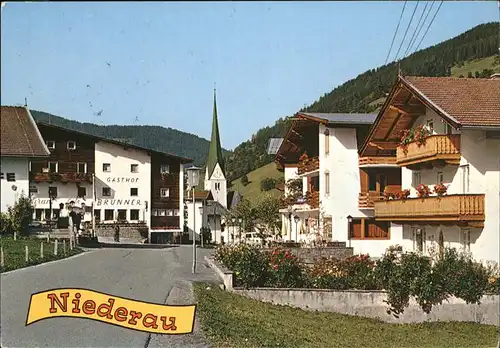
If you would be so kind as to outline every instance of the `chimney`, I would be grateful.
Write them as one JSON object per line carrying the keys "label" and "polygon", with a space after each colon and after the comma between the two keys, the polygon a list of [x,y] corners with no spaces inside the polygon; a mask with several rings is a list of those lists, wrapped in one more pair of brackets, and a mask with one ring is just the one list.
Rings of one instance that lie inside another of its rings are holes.
{"label": "chimney", "polygon": [[490,79],[500,79],[500,73],[496,73],[492,75],[491,74]]}

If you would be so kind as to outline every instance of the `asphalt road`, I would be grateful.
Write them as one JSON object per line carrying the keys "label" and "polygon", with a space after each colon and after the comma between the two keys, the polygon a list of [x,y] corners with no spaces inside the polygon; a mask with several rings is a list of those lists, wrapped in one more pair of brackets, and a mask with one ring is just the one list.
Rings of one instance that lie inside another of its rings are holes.
{"label": "asphalt road", "polygon": [[154,335],[122,328],[91,320],[76,318],[53,318],[34,323],[26,327],[25,323],[31,294],[56,288],[84,288],[148,302],[175,304],[194,304],[191,281],[196,280],[217,280],[216,276],[211,269],[204,266],[203,256],[210,253],[211,249],[198,249],[198,271],[196,275],[191,274],[192,260],[192,250],[188,245],[162,249],[99,249],[65,260],[24,269],[1,275],[1,296],[0,347],[172,347],[206,347],[197,322],[194,334],[177,336],[171,335]]}

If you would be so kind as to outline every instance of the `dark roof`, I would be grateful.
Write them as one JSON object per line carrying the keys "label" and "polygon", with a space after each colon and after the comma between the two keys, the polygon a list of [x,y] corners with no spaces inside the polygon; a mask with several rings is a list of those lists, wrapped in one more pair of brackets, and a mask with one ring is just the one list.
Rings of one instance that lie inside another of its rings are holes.
{"label": "dark roof", "polygon": [[28,109],[24,107],[6,106],[1,106],[1,145],[0,150],[2,156],[42,157],[49,156],[50,152],[47,147]]}
{"label": "dark roof", "polygon": [[215,168],[217,163],[219,163],[221,169],[225,176],[225,166],[220,139],[218,123],[217,112],[216,100],[215,89],[214,91],[213,119],[212,122],[212,130],[210,146],[206,165],[208,173],[209,180]]}
{"label": "dark roof", "polygon": [[235,207],[240,201],[242,197],[241,196],[239,192],[235,191],[229,191],[227,195],[227,203],[228,209],[231,209]]}
{"label": "dark roof", "polygon": [[127,142],[120,141],[103,137],[97,136],[89,133],[83,132],[60,126],[39,121],[35,124],[40,125],[45,127],[49,127],[66,131],[71,132],[92,138],[99,141],[103,141],[114,144],[144,151],[154,153],[159,155],[166,156],[178,159],[182,163],[189,163],[193,160],[188,158],[182,157],[177,155],[156,150],[136,145],[131,144]]}
{"label": "dark roof", "polygon": [[307,113],[301,112],[296,115],[300,117],[300,116],[325,123],[330,125],[337,124],[341,125],[346,124],[353,125],[357,124],[364,125],[371,125],[377,117],[377,114],[357,113]]}
{"label": "dark roof", "polygon": [[207,214],[208,215],[214,215],[214,209],[215,211],[215,215],[223,216],[228,214],[228,210],[217,201],[210,200],[206,202]]}
{"label": "dark roof", "polygon": [[[213,199],[213,197],[210,190],[206,190],[198,191],[195,190],[194,196],[195,194],[195,200],[201,200],[199,201],[205,200],[209,200]],[[185,198],[189,200],[191,200],[192,194],[192,190],[187,190],[185,193]]]}
{"label": "dark roof", "polygon": [[409,76],[407,77],[400,77],[401,81],[414,92],[421,97],[428,103],[438,109],[436,111],[451,119],[460,126],[465,127],[474,127],[489,126],[500,127],[500,79],[490,78],[466,78],[444,77],[421,77]]}

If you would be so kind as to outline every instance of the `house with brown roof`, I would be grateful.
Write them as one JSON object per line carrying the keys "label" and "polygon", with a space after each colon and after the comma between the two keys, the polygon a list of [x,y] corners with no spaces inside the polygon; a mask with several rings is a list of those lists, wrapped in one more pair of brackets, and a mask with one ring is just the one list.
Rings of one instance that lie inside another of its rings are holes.
{"label": "house with brown roof", "polygon": [[[374,256],[381,255],[389,245],[400,244],[404,249],[430,253],[434,250],[441,251],[448,246],[471,252],[475,259],[486,261],[499,261],[500,247],[500,79],[399,76],[359,152],[360,156],[384,163],[394,162],[401,170],[401,192],[386,192],[386,198],[373,202],[373,215],[377,221],[391,223],[390,238],[384,241],[372,241],[361,236],[352,242],[356,252],[369,253]],[[353,221],[352,230],[358,221]]]}
{"label": "house with brown roof", "polygon": [[13,205],[20,195],[29,195],[29,164],[31,159],[38,158],[46,158],[50,153],[36,125],[32,116],[27,108],[14,106],[1,106],[1,145],[0,149],[1,155],[1,211],[5,212],[9,206]]}

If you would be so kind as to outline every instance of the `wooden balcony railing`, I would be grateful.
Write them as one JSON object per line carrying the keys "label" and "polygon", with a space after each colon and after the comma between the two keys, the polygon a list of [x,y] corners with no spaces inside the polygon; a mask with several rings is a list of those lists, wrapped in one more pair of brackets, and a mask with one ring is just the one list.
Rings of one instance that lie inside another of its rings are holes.
{"label": "wooden balcony railing", "polygon": [[58,173],[54,172],[42,173],[29,172],[29,177],[30,181],[38,182],[60,182],[65,183],[69,182],[82,183],[87,183],[92,184],[93,180],[92,173],[74,173],[76,172],[68,173]]}
{"label": "wooden balcony railing", "polygon": [[300,175],[318,170],[319,170],[319,157],[310,157],[312,158],[308,158],[301,160],[298,164],[298,175]]}
{"label": "wooden balcony railing", "polygon": [[306,195],[306,202],[309,206],[311,209],[315,209],[319,208],[320,199],[319,198],[319,191],[311,191],[313,192],[308,192]]}
{"label": "wooden balcony railing", "polygon": [[362,165],[385,164],[391,165],[396,164],[396,157],[387,157],[380,156],[376,157],[359,157],[359,165],[362,166]]}
{"label": "wooden balcony railing", "polygon": [[374,203],[374,213],[377,220],[388,220],[396,222],[411,222],[415,221],[428,222],[452,222],[471,223],[478,227],[483,225],[485,218],[485,209],[484,194],[460,194],[456,195],[447,195],[440,197],[434,196],[423,198],[413,198],[379,201]]}
{"label": "wooden balcony railing", "polygon": [[178,216],[152,216],[151,219],[151,228],[152,230],[159,229],[180,229],[180,217]]}
{"label": "wooden balcony railing", "polygon": [[440,160],[448,164],[459,164],[461,156],[460,149],[460,134],[454,134],[452,135],[434,135],[427,137],[424,144],[420,144],[417,142],[413,142],[407,145],[406,149],[401,145],[397,147],[396,161],[399,166],[406,166],[415,164]]}
{"label": "wooden balcony railing", "polygon": [[373,208],[374,206],[374,202],[379,201],[384,199],[384,197],[382,193],[378,192],[361,192],[359,193],[358,204],[359,208]]}

